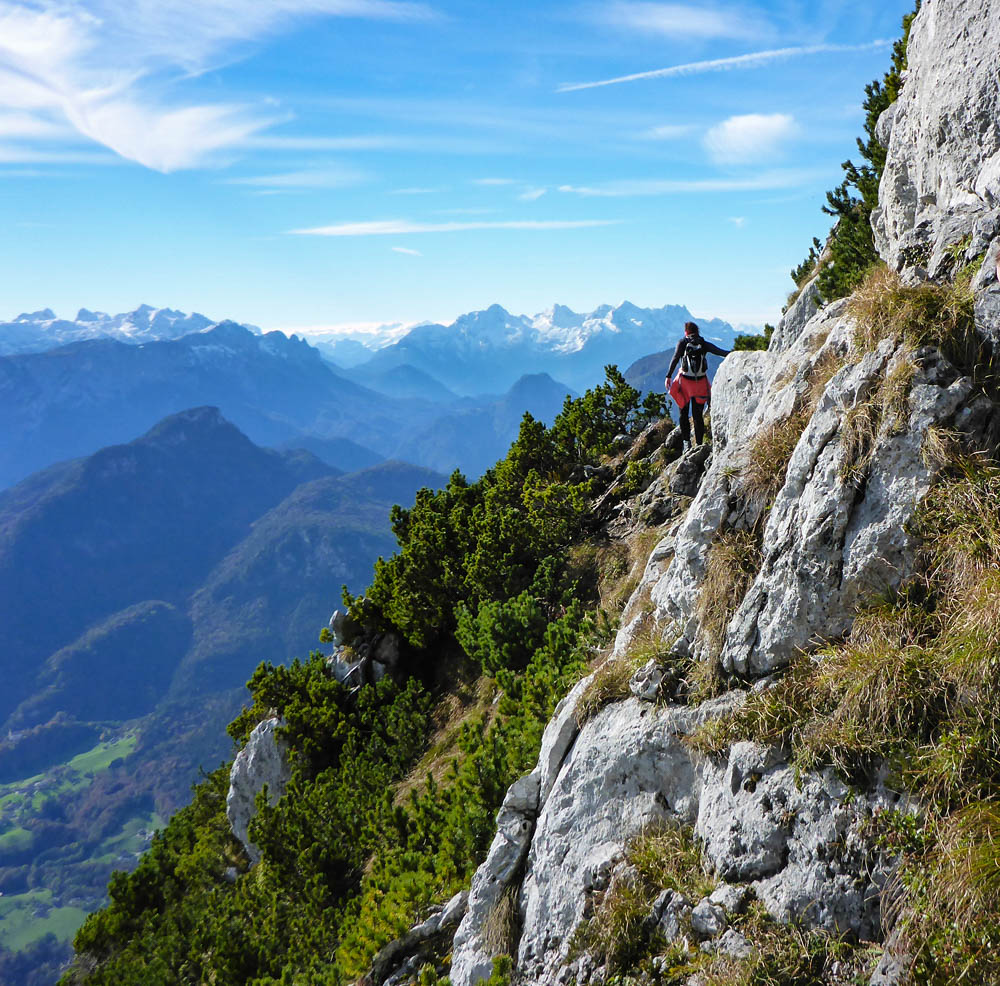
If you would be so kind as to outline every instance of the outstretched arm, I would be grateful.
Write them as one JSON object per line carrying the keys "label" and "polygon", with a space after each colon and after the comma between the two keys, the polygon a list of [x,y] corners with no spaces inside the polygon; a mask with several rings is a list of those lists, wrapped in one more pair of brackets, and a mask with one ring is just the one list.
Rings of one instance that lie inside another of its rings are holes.
{"label": "outstretched arm", "polygon": [[722,357],[728,355],[731,351],[720,348],[709,341],[702,338],[706,348],[709,352]]}

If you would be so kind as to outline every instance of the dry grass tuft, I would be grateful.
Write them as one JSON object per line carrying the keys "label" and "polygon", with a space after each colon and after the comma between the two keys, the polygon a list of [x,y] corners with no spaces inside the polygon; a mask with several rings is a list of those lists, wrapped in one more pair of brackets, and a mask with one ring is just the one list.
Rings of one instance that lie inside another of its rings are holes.
{"label": "dry grass tuft", "polygon": [[948,468],[954,469],[959,467],[963,456],[963,445],[961,437],[957,432],[938,426],[931,426],[924,436],[921,449],[921,455],[924,465],[929,469],[936,473]]}
{"label": "dry grass tuft", "polygon": [[765,428],[755,436],[748,448],[748,460],[742,476],[744,493],[752,500],[766,504],[771,503],[784,483],[788,464],[796,446],[809,420],[810,415],[805,408],[800,407],[787,417]]}
{"label": "dry grass tuft", "polygon": [[846,482],[861,482],[867,476],[878,440],[884,429],[890,434],[900,434],[907,428],[910,412],[909,397],[917,367],[911,348],[905,347],[894,359],[868,399],[857,403],[845,411],[842,420],[841,442],[844,456],[840,469],[840,478]]}
{"label": "dry grass tuft", "polygon": [[639,668],[646,664],[651,657],[665,656],[665,651],[657,648],[638,647],[629,653],[617,658],[609,658],[599,666],[579,701],[576,712],[577,723],[581,727],[607,705],[622,701],[630,696],[629,683],[631,678]]}
{"label": "dry grass tuft", "polygon": [[974,300],[971,286],[977,264],[971,264],[957,273],[953,281],[943,285],[927,282],[911,287],[903,286],[897,274],[883,265],[876,265],[851,297],[849,310],[856,323],[855,346],[861,352],[873,350],[886,338],[914,349],[924,346],[936,346],[954,365],[967,372],[976,372],[981,378],[984,371],[993,372],[982,363],[982,345],[975,331]]}
{"label": "dry grass tuft", "polygon": [[705,572],[696,610],[702,633],[708,642],[711,657],[716,658],[721,654],[727,626],[760,569],[761,559],[760,537],[756,532],[726,531],[713,542],[706,557]]}
{"label": "dry grass tuft", "polygon": [[515,955],[521,931],[518,900],[520,880],[516,881],[505,889],[495,905],[487,915],[482,928],[482,939],[486,947],[492,955]]}
{"label": "dry grass tuft", "polygon": [[651,955],[662,942],[654,933],[648,920],[653,902],[663,889],[678,890],[693,901],[705,896],[714,888],[716,882],[706,875],[700,852],[691,829],[666,823],[658,823],[631,840],[625,850],[625,865],[615,872],[606,890],[596,895],[591,918],[578,928],[571,946],[571,955],[587,951],[612,972],[636,968],[642,959]]}
{"label": "dry grass tuft", "polygon": [[841,423],[841,448],[843,456],[839,471],[840,478],[845,482],[861,482],[866,476],[871,463],[879,433],[883,409],[877,397],[856,403],[845,411]]}

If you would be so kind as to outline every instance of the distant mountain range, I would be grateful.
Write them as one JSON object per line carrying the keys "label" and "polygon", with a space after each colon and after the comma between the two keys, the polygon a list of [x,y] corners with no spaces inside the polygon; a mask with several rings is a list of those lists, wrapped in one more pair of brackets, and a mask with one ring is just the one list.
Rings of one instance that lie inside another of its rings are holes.
{"label": "distant mountain range", "polygon": [[337,374],[312,346],[274,331],[260,336],[233,322],[225,322],[178,339],[132,345],[109,339],[89,340],[42,352],[0,357],[0,420],[5,421],[5,437],[0,443],[0,488],[52,463],[92,453],[105,446],[127,441],[170,414],[192,406],[214,405],[257,444],[276,445],[306,436],[325,438],[346,437],[387,457],[395,450],[401,423],[429,422],[441,409],[435,404],[386,397]]}
{"label": "distant mountain range", "polygon": [[[580,392],[602,381],[602,367],[611,362],[623,369],[640,358],[669,346],[682,335],[684,322],[694,319],[687,307],[672,305],[649,309],[625,302],[615,307],[604,305],[585,315],[560,305],[535,316],[513,315],[498,305],[462,316],[449,325],[423,324],[415,326],[401,338],[381,346],[378,334],[368,334],[365,338],[373,353],[368,361],[357,364],[357,339],[344,340],[346,361],[357,365],[353,372],[371,374],[407,364],[431,376],[460,395],[507,391],[524,374],[545,372]],[[736,333],[732,326],[720,320],[696,318],[705,336],[728,348]],[[326,339],[323,351],[336,363],[339,351],[337,343]],[[399,333],[394,326],[391,340]]]}
{"label": "distant mountain range", "polygon": [[[537,316],[513,315],[498,305],[460,317],[450,325],[393,326],[341,340],[322,337],[323,352],[298,337],[147,305],[115,316],[81,310],[74,321],[60,320],[48,309],[0,324],[0,382],[0,418],[7,425],[0,446],[0,489],[50,465],[128,440],[166,416],[192,406],[215,405],[255,443],[277,447],[309,447],[326,463],[345,469],[394,457],[450,473],[456,467],[474,478],[506,450],[525,410],[549,422],[567,393],[583,391],[601,382],[606,363],[625,368],[670,349],[692,314],[683,305],[648,309],[625,303],[581,314],[559,305]],[[736,333],[725,321],[700,319],[704,335],[729,347]],[[658,388],[657,371],[643,375],[642,388]],[[341,352],[354,365],[344,369],[331,363]]]}
{"label": "distant mountain range", "polygon": [[[75,342],[104,338],[135,344],[179,338],[190,333],[202,331],[217,323],[198,313],[187,314],[167,308],[157,308],[144,304],[133,311],[116,315],[80,309],[73,320],[59,319],[50,308],[30,313],[22,313],[11,321],[0,323],[0,355],[39,352]],[[244,326],[252,331],[261,332],[254,326]]]}
{"label": "distant mountain range", "polygon": [[[340,605],[342,584],[357,592],[369,584],[373,560],[396,549],[388,518],[393,504],[411,504],[418,488],[442,486],[444,475],[391,460],[345,475],[304,450],[278,452],[257,447],[213,407],[199,407],[171,416],[132,442],[49,468],[0,494],[0,624],[5,629],[0,664],[0,786],[44,774],[50,793],[45,812],[18,811],[15,830],[0,809],[0,885],[6,894],[56,890],[55,906],[82,899],[92,906],[101,899],[110,869],[122,861],[105,855],[122,830],[155,811],[164,818],[184,801],[200,766],[211,768],[230,755],[224,728],[246,698],[244,683],[261,660],[283,663],[308,656],[332,611]],[[107,739],[132,736],[130,753],[85,789],[67,787],[67,761]]]}

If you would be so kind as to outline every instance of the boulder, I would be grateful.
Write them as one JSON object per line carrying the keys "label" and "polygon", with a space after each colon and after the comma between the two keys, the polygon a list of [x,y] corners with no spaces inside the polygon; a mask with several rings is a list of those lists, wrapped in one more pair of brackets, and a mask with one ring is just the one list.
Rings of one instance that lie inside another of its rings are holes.
{"label": "boulder", "polygon": [[655,659],[650,659],[645,665],[634,673],[629,683],[629,689],[636,698],[648,702],[655,702],[660,694],[660,690],[666,675]]}
{"label": "boulder", "polygon": [[692,931],[698,938],[703,940],[718,937],[727,929],[727,922],[724,909],[720,906],[713,903],[706,897],[693,908],[690,919]]}
{"label": "boulder", "polygon": [[795,299],[784,313],[773,333],[767,349],[774,354],[783,351],[791,346],[822,305],[822,301],[818,285],[818,274],[804,284]]}
{"label": "boulder", "polygon": [[[567,956],[571,934],[592,905],[594,894],[604,888],[607,873],[623,856],[627,842],[653,823],[695,822],[700,790],[699,772],[682,738],[707,716],[732,705],[734,695],[696,709],[674,706],[659,709],[633,698],[604,709],[583,726],[541,808],[525,866],[521,895],[523,926],[516,968],[526,981],[545,982],[554,979]],[[456,986],[471,986],[471,981],[452,977]]]}
{"label": "boulder", "polygon": [[986,251],[986,255],[979,271],[973,282],[976,328],[981,337],[990,341],[994,347],[1000,346],[1000,259],[1000,237],[990,243]]}
{"label": "boulder", "polygon": [[359,628],[356,622],[349,612],[341,610],[335,610],[328,623],[333,639],[334,647],[341,647],[351,642],[359,634]]}
{"label": "boulder", "polygon": [[677,891],[666,889],[655,900],[650,916],[651,922],[668,943],[678,939],[690,921],[692,909],[690,904],[686,897]]}
{"label": "boulder", "polygon": [[908,43],[906,79],[888,124],[879,127],[880,134],[890,130],[886,163],[880,187],[878,208],[871,214],[877,250],[894,270],[920,266],[936,277],[952,265],[948,248],[964,240],[984,217],[996,216],[1000,206],[1000,93],[996,83],[1000,68],[1000,23],[992,6],[977,0],[927,0],[913,22]]}
{"label": "boulder", "polygon": [[233,834],[243,845],[252,863],[256,863],[261,858],[258,849],[248,838],[248,826],[256,811],[256,798],[266,785],[268,803],[274,805],[283,794],[291,777],[287,743],[276,732],[282,723],[276,716],[260,722],[251,733],[246,746],[235,756],[230,775],[230,784],[226,802],[226,812]]}

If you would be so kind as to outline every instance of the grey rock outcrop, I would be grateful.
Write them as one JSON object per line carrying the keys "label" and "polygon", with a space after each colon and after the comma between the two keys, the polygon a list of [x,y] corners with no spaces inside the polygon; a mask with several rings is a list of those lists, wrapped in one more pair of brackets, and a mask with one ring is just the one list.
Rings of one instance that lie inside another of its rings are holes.
{"label": "grey rock outcrop", "polygon": [[256,798],[266,785],[268,804],[274,805],[284,793],[291,775],[287,744],[276,732],[281,724],[279,718],[269,718],[258,724],[251,733],[246,746],[236,755],[230,774],[230,784],[226,802],[226,812],[233,834],[243,845],[252,862],[257,863],[261,857],[257,848],[248,838],[248,826],[256,811]]}
{"label": "grey rock outcrop", "polygon": [[[648,588],[659,625],[677,627],[685,647],[698,659],[710,659],[709,646],[700,633],[698,606],[710,546],[724,530],[761,530],[761,567],[727,627],[720,657],[724,669],[759,678],[786,664],[795,652],[845,633],[857,603],[895,589],[913,570],[915,544],[905,529],[932,480],[935,468],[923,455],[924,438],[932,428],[945,428],[980,439],[989,407],[970,382],[931,349],[911,354],[887,341],[853,365],[848,361],[855,329],[844,301],[819,310],[790,348],[778,353],[738,353],[726,359],[715,381],[713,407],[714,453],[694,503],[675,535],[672,562],[652,575]],[[762,505],[743,489],[740,478],[752,453],[752,440],[781,425],[812,399],[816,408],[803,427],[773,505],[764,518]],[[909,379],[909,397],[898,413],[881,411],[881,382],[887,377]],[[870,422],[871,434],[859,435],[846,424],[849,414]],[[839,365],[817,397],[809,394]]]}
{"label": "grey rock outcrop", "polygon": [[978,333],[985,339],[990,340],[994,347],[1000,344],[1000,237],[990,243],[982,265],[973,282],[975,320]]}
{"label": "grey rock outcrop", "polygon": [[[517,955],[518,978],[533,983],[558,983],[574,930],[590,911],[595,895],[629,876],[622,863],[629,840],[655,824],[690,824],[703,842],[706,860],[720,876],[748,886],[724,886],[693,908],[680,895],[668,890],[655,901],[651,918],[669,940],[690,927],[699,938],[716,937],[726,930],[727,916],[744,908],[750,886],[775,918],[796,919],[838,931],[873,935],[879,924],[878,895],[887,873],[880,859],[861,836],[863,823],[875,810],[898,803],[891,793],[852,794],[829,773],[809,777],[802,785],[777,751],[745,742],[719,763],[696,756],[683,739],[699,724],[730,709],[741,700],[740,693],[731,693],[694,708],[679,706],[652,707],[633,698],[607,707],[584,725],[569,747],[550,791],[538,800],[535,824],[520,810],[514,836],[504,830],[508,805],[501,813],[501,828],[487,862],[476,873],[471,896],[478,899],[475,914],[471,907],[454,941],[452,983],[469,986],[488,977],[492,957],[480,934],[490,908],[504,890],[520,881],[519,902],[523,928]],[[511,797],[530,810],[539,770],[512,788]],[[528,792],[515,794],[523,783]]]}
{"label": "grey rock outcrop", "polygon": [[538,763],[532,772],[514,783],[508,791],[497,818],[497,831],[485,861],[477,870],[472,880],[466,913],[454,937],[451,979],[456,986],[469,986],[489,977],[495,952],[483,934],[488,918],[499,905],[503,894],[520,880],[521,869],[531,844],[538,811],[552,789],[567,754],[579,731],[576,716],[577,706],[591,679],[587,677],[580,681],[558,705],[544,733]]}
{"label": "grey rock outcrop", "polygon": [[912,25],[908,48],[908,66],[903,90],[884,125],[879,121],[879,134],[890,131],[886,164],[880,188],[879,205],[872,218],[878,252],[896,270],[919,266],[938,277],[952,264],[947,248],[964,240],[981,220],[994,221],[1000,214],[1000,92],[996,82],[1000,69],[1000,24],[995,7],[980,0],[926,0]]}
{"label": "grey rock outcrop", "polygon": [[784,313],[773,333],[768,348],[770,352],[781,352],[791,346],[821,306],[821,300],[817,275],[804,284],[796,297]]}

